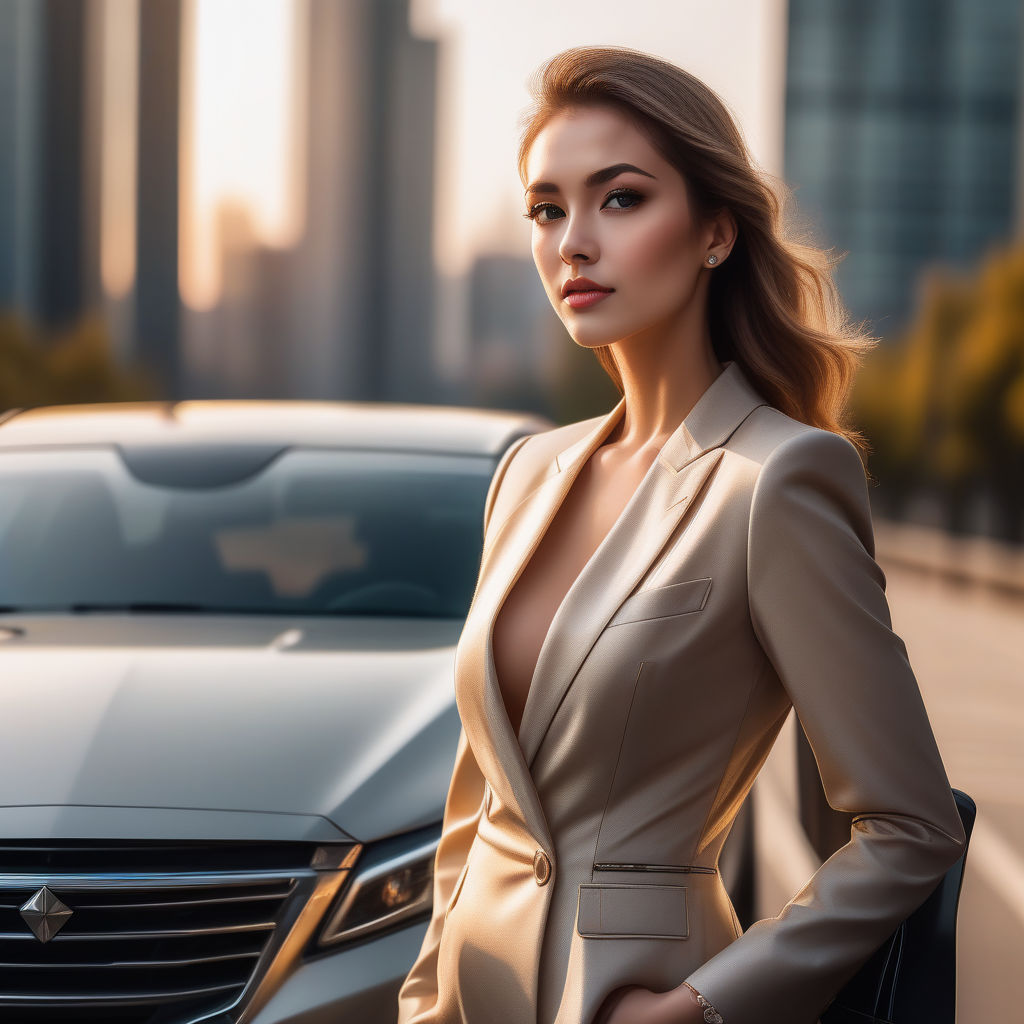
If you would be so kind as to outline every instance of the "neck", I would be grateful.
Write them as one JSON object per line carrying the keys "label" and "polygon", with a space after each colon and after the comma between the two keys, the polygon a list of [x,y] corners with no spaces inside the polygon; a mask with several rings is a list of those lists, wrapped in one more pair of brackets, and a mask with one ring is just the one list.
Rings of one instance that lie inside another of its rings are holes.
{"label": "neck", "polygon": [[653,351],[655,347],[620,343],[612,347],[622,379],[626,410],[605,443],[625,452],[636,452],[651,448],[659,449],[683,421],[706,390],[725,368],[714,355],[709,338],[702,345],[674,346],[671,351]]}

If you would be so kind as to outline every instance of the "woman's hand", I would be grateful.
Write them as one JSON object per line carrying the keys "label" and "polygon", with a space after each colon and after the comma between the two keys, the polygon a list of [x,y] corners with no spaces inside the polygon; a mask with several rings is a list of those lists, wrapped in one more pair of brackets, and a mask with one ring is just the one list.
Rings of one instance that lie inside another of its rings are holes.
{"label": "woman's hand", "polygon": [[703,1012],[690,988],[684,985],[664,993],[656,993],[642,986],[632,985],[613,990],[602,1004],[592,1024],[704,1024]]}

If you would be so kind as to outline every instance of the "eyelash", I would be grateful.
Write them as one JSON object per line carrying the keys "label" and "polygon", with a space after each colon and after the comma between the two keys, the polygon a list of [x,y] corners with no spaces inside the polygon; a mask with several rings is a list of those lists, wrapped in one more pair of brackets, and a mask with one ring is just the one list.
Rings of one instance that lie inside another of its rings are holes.
{"label": "eyelash", "polygon": [[[609,193],[605,201],[622,196],[638,200],[633,205],[618,212],[623,212],[627,209],[634,209],[644,201],[644,195],[632,189],[622,188]],[[540,221],[536,219],[541,210],[546,208],[559,209],[552,203],[541,203],[533,206],[522,216],[542,226],[551,223],[551,221]]]}

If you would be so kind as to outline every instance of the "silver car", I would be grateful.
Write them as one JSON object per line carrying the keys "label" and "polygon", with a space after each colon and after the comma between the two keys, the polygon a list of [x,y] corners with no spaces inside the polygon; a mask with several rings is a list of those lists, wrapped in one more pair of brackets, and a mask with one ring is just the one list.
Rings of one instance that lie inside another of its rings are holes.
{"label": "silver car", "polygon": [[[540,416],[432,406],[238,401],[59,407],[0,415],[0,1020],[5,1024],[184,1024],[390,1022],[397,1018],[397,992],[420,947],[431,910],[433,861],[459,733],[453,686],[454,651],[477,583],[485,496],[498,459],[516,438],[554,426]],[[744,814],[723,850],[723,873],[744,924],[752,906],[752,821]]]}
{"label": "silver car", "polygon": [[431,406],[237,401],[43,408],[0,416],[0,1021],[144,1023],[394,1021],[399,986],[417,954],[431,910],[432,863],[460,728],[453,692],[453,656],[479,573],[485,495],[499,457],[515,438],[553,425],[530,415]]}

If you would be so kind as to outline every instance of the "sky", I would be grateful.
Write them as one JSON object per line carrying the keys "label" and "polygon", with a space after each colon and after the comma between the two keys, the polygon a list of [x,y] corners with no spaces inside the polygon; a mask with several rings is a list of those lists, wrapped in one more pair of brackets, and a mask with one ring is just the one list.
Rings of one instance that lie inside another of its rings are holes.
{"label": "sky", "polygon": [[519,116],[531,101],[526,86],[530,75],[547,57],[574,45],[621,45],[636,48],[674,62],[704,80],[723,99],[736,118],[756,161],[771,174],[782,173],[786,0],[638,0],[588,0],[584,5],[556,0],[411,0],[411,26],[415,34],[442,39],[436,212],[436,259],[442,271],[453,276],[464,272],[477,252],[530,254],[529,222],[523,219],[522,187],[515,166]]}

